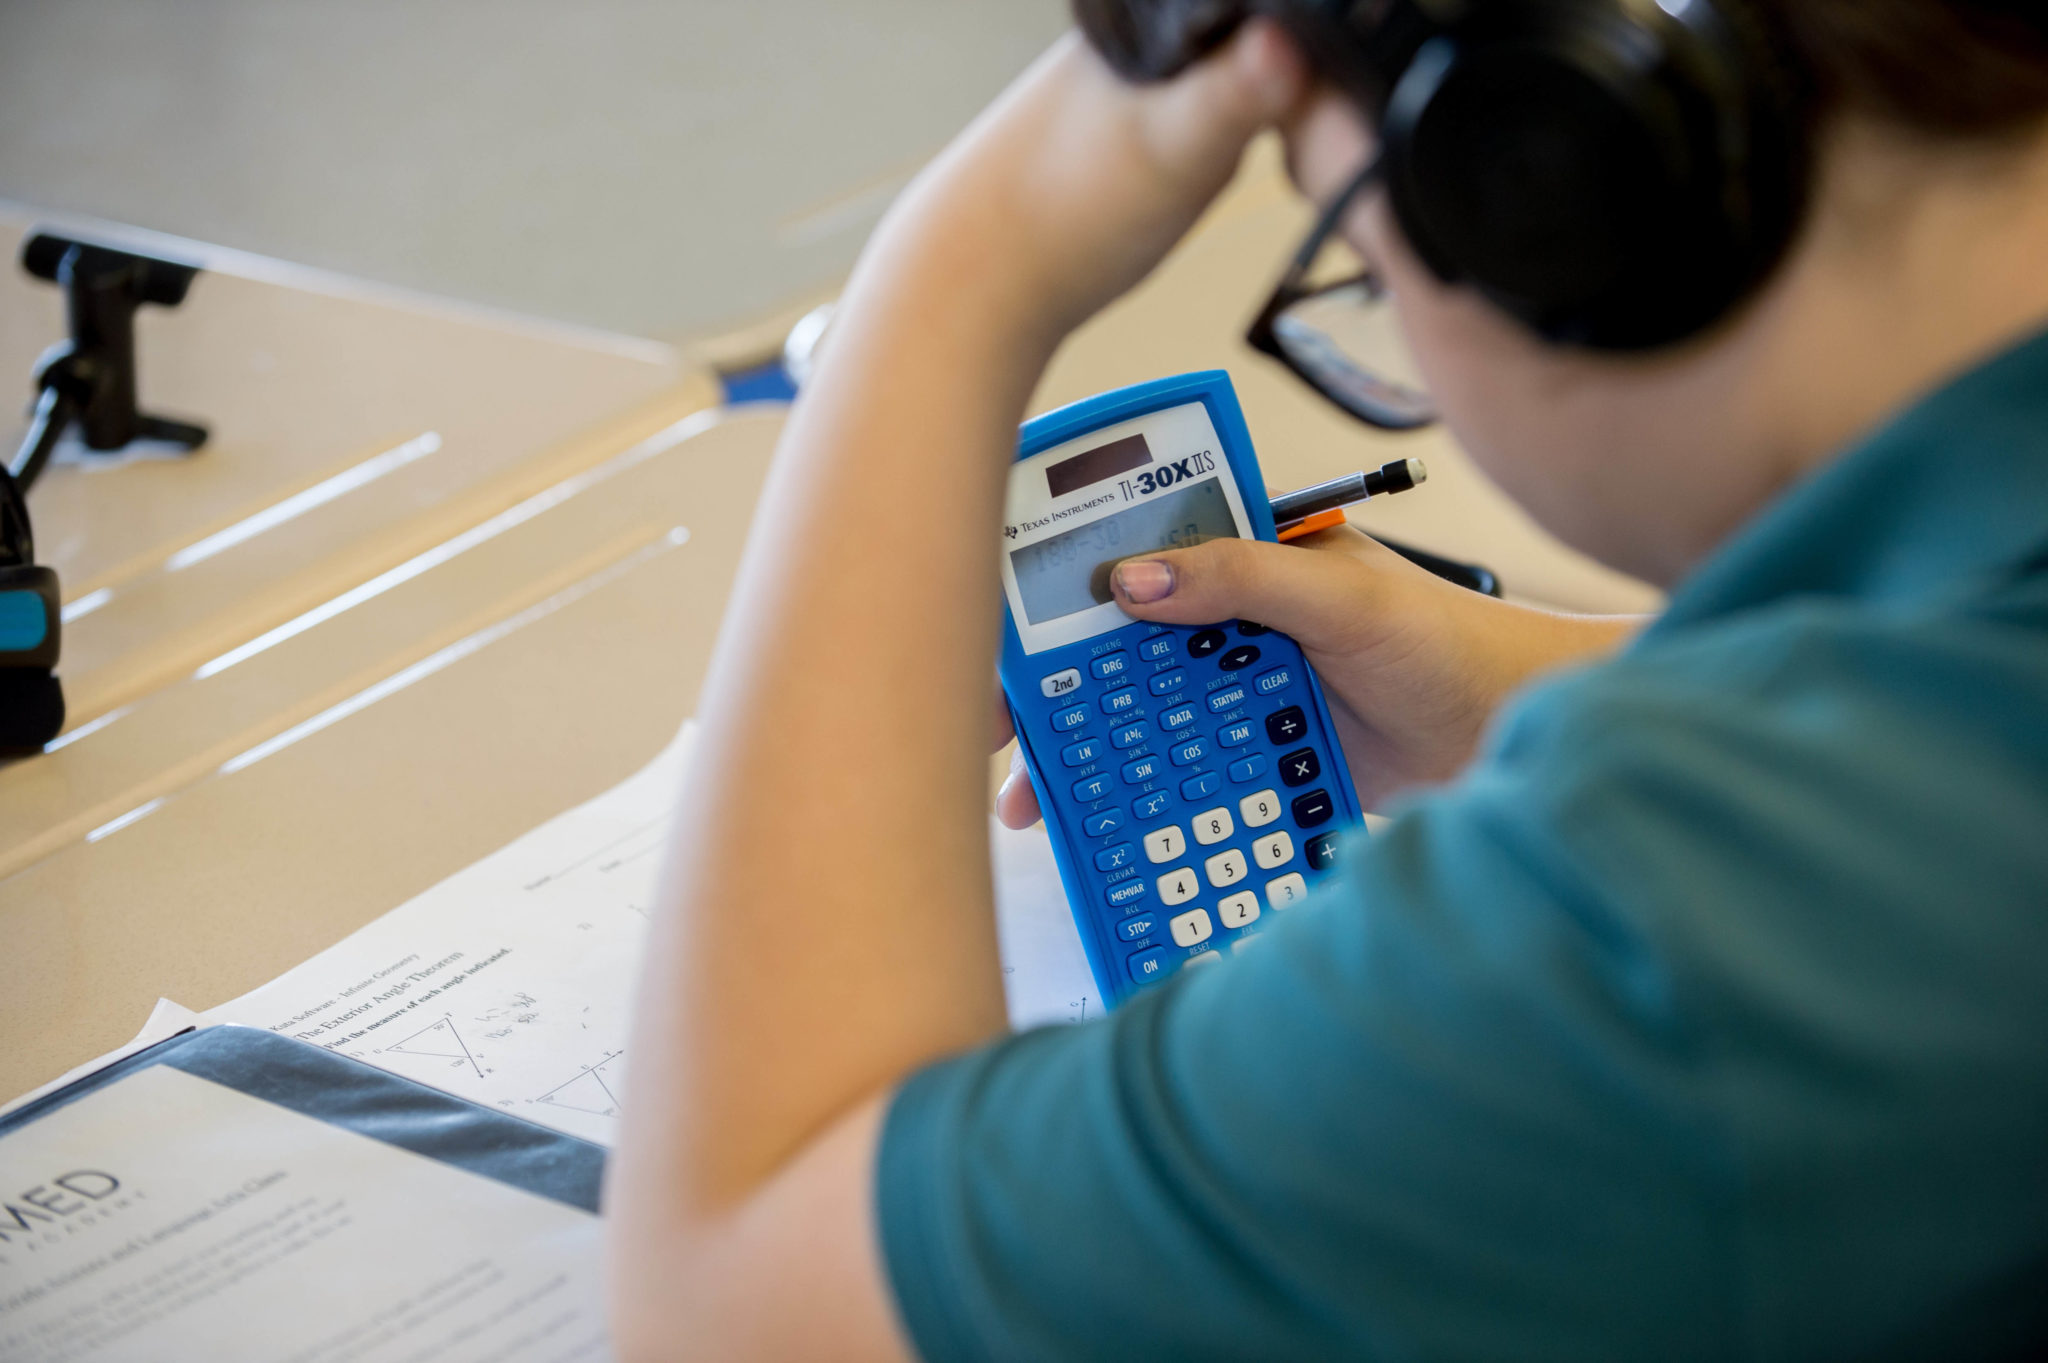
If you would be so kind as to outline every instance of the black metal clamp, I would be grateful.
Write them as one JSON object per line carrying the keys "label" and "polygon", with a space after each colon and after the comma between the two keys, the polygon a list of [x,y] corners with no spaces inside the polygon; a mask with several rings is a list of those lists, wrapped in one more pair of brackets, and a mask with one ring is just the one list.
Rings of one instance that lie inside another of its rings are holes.
{"label": "black metal clamp", "polygon": [[21,261],[28,274],[54,282],[66,292],[70,337],[47,350],[38,362],[30,427],[15,457],[0,469],[0,756],[38,751],[62,729],[65,712],[61,689],[54,673],[61,642],[61,596],[55,571],[35,564],[33,533],[26,497],[64,435],[75,427],[86,449],[111,453],[139,440],[162,441],[192,452],[205,443],[206,428],[138,411],[133,314],[144,304],[172,307],[182,303],[198,267],[39,232],[26,241]]}

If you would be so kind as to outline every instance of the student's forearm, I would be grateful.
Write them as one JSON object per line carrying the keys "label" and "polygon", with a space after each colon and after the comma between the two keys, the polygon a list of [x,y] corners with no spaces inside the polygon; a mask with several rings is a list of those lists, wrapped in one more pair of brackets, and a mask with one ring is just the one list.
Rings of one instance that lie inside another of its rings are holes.
{"label": "student's forearm", "polygon": [[997,517],[1023,406],[1058,337],[1148,271],[1227,180],[1247,140],[1298,98],[1303,72],[1275,28],[1253,23],[1222,53],[1167,87],[1129,88],[1071,38],[1056,46],[922,176],[864,254],[822,361],[783,438],[698,713],[701,729],[645,973],[631,1053],[631,1104],[607,1189],[619,1342],[628,1356],[670,1357],[688,1323],[691,1350],[715,1357],[901,1356],[865,1198],[886,1095],[919,1064],[1000,1031],[1004,1018],[987,861],[985,755],[998,627]]}
{"label": "student's forearm", "polygon": [[699,748],[643,1004],[654,1053],[634,1056],[636,1098],[660,1104],[664,1172],[678,1201],[708,1211],[747,1192],[827,1122],[928,1059],[993,1034],[1004,1022],[988,874],[984,761],[992,661],[997,639],[993,533],[1017,421],[1050,343],[1026,306],[977,281],[993,231],[937,232],[956,206],[940,205],[878,243],[843,304],[828,358],[785,432],[701,706]]}

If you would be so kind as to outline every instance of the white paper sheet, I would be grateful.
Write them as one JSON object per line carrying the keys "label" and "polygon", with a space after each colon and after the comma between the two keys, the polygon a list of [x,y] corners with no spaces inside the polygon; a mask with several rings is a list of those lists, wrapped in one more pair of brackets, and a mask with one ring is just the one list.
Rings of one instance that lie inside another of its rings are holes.
{"label": "white paper sheet", "polygon": [[597,1217],[339,1128],[165,1066],[154,1066],[121,1079],[0,1141],[0,1355],[12,1363],[157,1363],[172,1359],[304,1363],[592,1363],[607,1358]]}
{"label": "white paper sheet", "polygon": [[[262,1026],[587,1139],[612,1142],[626,1078],[630,1004],[674,799],[683,786],[691,726],[648,766],[610,791],[558,817],[426,892],[269,984],[204,1015],[208,1021]],[[1004,976],[1011,1019],[1018,1027],[1097,1016],[1100,1007],[1042,829],[1016,834],[991,822]]]}

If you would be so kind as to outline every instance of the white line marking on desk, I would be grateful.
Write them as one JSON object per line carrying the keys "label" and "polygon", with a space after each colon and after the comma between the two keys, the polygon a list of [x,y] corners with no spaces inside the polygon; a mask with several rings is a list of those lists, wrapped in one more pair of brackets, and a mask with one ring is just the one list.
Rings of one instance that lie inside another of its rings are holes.
{"label": "white line marking on desk", "polygon": [[107,727],[132,712],[134,706],[125,706],[108,712],[44,744],[43,752],[47,754],[55,752]]}
{"label": "white line marking on desk", "polygon": [[725,421],[727,412],[712,407],[686,417],[604,463],[554,485],[458,535],[203,664],[193,675],[193,680],[205,680],[387,592],[532,519],[599,484]]}
{"label": "white line marking on desk", "polygon": [[113,592],[106,588],[101,588],[63,605],[60,611],[60,623],[67,625],[102,607],[113,599]]}
{"label": "white line marking on desk", "polygon": [[196,565],[431,454],[442,449],[442,438],[437,432],[429,431],[311,486],[172,554],[165,564],[166,571],[174,572]]}
{"label": "white line marking on desk", "polygon": [[474,654],[493,643],[587,595],[657,555],[687,542],[690,536],[686,527],[676,527],[660,540],[540,602],[449,645],[327,709],[226,761],[217,772],[225,776],[240,771]]}
{"label": "white line marking on desk", "polygon": [[166,803],[166,797],[157,797],[88,832],[85,836],[86,843],[94,843],[136,822],[154,812]]}

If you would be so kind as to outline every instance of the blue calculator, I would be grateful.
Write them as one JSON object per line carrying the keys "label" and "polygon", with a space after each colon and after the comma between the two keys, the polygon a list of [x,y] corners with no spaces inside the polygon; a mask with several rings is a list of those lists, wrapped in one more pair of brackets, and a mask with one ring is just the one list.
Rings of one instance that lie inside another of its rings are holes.
{"label": "blue calculator", "polygon": [[1082,942],[1102,996],[1110,1006],[1178,971],[1241,950],[1331,869],[1340,833],[1361,821],[1356,797],[1318,682],[1292,639],[1245,620],[1191,628],[1134,621],[1115,604],[1108,578],[1118,561],[1227,536],[1275,540],[1275,526],[1250,438],[1227,374],[1211,370],[1134,385],[1027,421],[1007,489],[1001,571],[1007,610],[1000,676]]}

